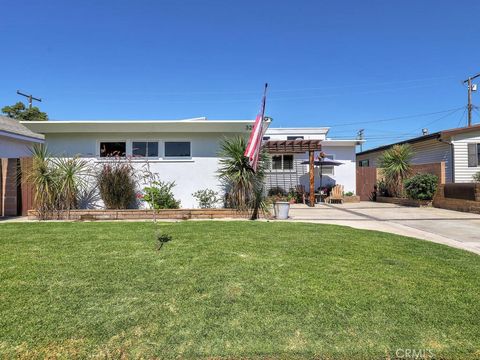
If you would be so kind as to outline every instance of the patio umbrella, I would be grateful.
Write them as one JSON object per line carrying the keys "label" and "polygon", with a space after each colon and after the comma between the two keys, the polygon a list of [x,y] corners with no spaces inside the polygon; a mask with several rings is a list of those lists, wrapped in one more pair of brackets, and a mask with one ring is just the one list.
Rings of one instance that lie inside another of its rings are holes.
{"label": "patio umbrella", "polygon": [[[323,166],[338,166],[343,164],[344,163],[332,160],[325,160],[319,161],[321,160],[315,160],[314,162],[314,166],[319,166],[320,168],[320,192],[322,188],[322,172]],[[307,161],[304,161],[300,164],[309,164],[309,163],[308,159]]]}

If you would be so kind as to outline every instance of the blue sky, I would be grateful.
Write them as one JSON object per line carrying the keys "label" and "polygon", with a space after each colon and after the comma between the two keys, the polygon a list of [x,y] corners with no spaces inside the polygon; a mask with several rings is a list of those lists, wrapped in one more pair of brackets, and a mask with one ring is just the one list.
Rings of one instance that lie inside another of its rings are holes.
{"label": "blue sky", "polygon": [[[332,137],[354,137],[358,129],[364,128],[369,147],[391,142],[418,134],[423,126],[431,131],[467,124],[465,115],[466,89],[460,81],[480,71],[479,31],[476,16],[480,10],[479,1],[291,1],[195,1],[191,0],[125,1],[19,1],[3,0],[1,6],[0,38],[2,43],[0,105],[10,104],[22,99],[16,93],[17,88],[45,99],[39,106],[54,120],[97,119],[175,119],[203,116],[213,119],[238,119],[253,118],[258,110],[263,84],[267,80],[270,85],[266,112],[273,118],[275,127],[330,126]],[[474,94],[474,102],[480,103],[480,94]],[[480,115],[475,111],[474,122],[480,122]]]}

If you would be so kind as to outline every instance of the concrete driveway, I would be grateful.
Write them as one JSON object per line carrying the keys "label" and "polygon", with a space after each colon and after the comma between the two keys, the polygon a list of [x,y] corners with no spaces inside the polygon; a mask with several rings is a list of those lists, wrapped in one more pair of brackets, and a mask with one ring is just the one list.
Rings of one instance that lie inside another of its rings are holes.
{"label": "concrete driveway", "polygon": [[422,208],[404,207],[391,204],[368,202],[346,204],[320,204],[313,208],[298,204],[292,205],[290,212],[291,220],[344,225],[358,228],[383,231],[422,239],[444,244],[480,254],[480,215],[453,211],[435,208]]}

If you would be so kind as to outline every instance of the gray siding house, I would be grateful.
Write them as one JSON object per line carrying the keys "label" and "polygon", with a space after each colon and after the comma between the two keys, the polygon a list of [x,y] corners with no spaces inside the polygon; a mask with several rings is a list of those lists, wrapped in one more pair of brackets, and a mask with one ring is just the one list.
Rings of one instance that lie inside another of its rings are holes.
{"label": "gray siding house", "polygon": [[409,144],[414,152],[412,160],[412,164],[423,164],[445,162],[445,179],[447,183],[455,182],[460,183],[472,182],[474,174],[480,171],[480,124],[467,127],[445,130],[399,142],[367,150],[357,154],[357,166],[362,167],[378,167],[378,160],[383,151],[397,144]]}

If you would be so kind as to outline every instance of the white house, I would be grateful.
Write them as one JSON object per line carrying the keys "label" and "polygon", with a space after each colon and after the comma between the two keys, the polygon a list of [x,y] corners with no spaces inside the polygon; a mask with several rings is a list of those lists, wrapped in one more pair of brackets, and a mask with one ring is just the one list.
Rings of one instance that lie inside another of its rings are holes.
{"label": "white house", "polygon": [[[163,181],[175,181],[174,193],[184,208],[197,207],[196,201],[191,194],[198,190],[208,188],[223,192],[222,187],[217,177],[217,172],[219,165],[219,144],[223,138],[238,135],[248,137],[254,120],[208,120],[201,118],[184,120],[124,121],[66,121],[24,122],[23,124],[33,131],[44,134],[49,151],[56,156],[63,157],[81,156],[88,159],[93,163],[100,163],[112,154],[131,157],[135,167],[145,166],[147,159],[152,171],[158,174]],[[336,183],[344,185],[346,191],[355,192],[355,150],[358,140],[335,140],[327,138],[328,128],[270,128],[265,135],[265,141],[300,139],[311,140],[321,140],[321,149],[329,157],[344,164],[340,166],[323,169],[323,184]],[[272,167],[269,172],[266,187],[283,186],[288,191],[290,187],[303,184],[308,190],[308,165],[299,164],[308,157],[308,153],[292,154],[272,154]],[[320,183],[317,172],[316,187]]]}
{"label": "white house", "polygon": [[472,182],[474,174],[480,171],[480,124],[468,127],[456,128],[441,131],[410,139],[396,143],[375,148],[364,151],[357,154],[357,165],[361,167],[378,167],[378,157],[387,149],[396,144],[409,144],[413,151],[412,164],[423,164],[441,162],[445,162],[445,182],[450,183],[465,183]]}

